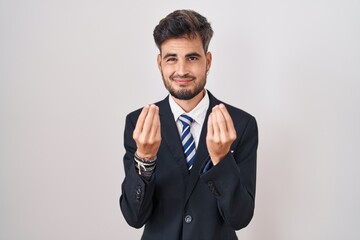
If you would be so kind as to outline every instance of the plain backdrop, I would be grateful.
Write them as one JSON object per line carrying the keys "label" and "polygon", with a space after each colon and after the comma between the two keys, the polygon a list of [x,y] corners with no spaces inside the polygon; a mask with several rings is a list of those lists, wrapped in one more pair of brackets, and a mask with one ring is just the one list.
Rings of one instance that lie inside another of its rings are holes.
{"label": "plain backdrop", "polygon": [[123,148],[123,133],[126,114],[146,104],[163,99],[167,94],[156,65],[157,49],[153,41],[152,32],[159,20],[175,9],[193,9],[206,16],[212,24],[215,33],[209,49],[214,55],[207,86],[215,96],[252,114],[257,118],[260,136],[255,217],[248,227],[238,232],[239,239],[250,240],[360,240],[360,179],[359,175],[360,163],[360,0],[283,0],[221,1],[189,0],[177,1],[101,0],[0,0],[0,240],[7,240],[92,240],[139,239],[142,231],[128,226],[122,216],[118,203],[124,173],[122,164]]}

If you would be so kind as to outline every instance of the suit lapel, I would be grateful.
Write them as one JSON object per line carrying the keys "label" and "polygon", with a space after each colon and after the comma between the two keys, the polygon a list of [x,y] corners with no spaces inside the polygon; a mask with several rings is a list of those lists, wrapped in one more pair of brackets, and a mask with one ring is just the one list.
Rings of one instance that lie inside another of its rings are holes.
{"label": "suit lapel", "polygon": [[170,108],[168,97],[167,96],[164,100],[159,102],[158,104],[160,112],[159,112],[161,124],[161,129],[162,139],[164,140],[174,157],[174,159],[181,169],[183,174],[184,178],[188,178],[188,170],[187,163],[185,159],[181,142],[177,127],[174,118],[173,114]]}
{"label": "suit lapel", "polygon": [[173,155],[175,161],[180,168],[183,174],[186,183],[185,204],[186,204],[195,186],[198,181],[201,174],[201,168],[204,164],[209,158],[209,156],[206,144],[207,126],[208,117],[211,112],[212,108],[221,102],[218,100],[208,91],[210,102],[206,115],[202,129],[199,141],[199,145],[197,148],[194,164],[189,174],[187,163],[184,155],[182,145],[177,127],[174,118],[173,114],[170,108],[168,97],[158,103],[160,111],[161,130],[162,138],[169,148]]}
{"label": "suit lapel", "polygon": [[209,158],[209,155],[206,144],[207,126],[208,117],[211,112],[212,108],[216,105],[220,103],[212,94],[208,91],[210,102],[203,125],[199,141],[199,145],[197,149],[194,163],[193,167],[190,172],[190,178],[187,185],[185,197],[185,204],[186,204],[201,174],[201,168],[204,164]]}

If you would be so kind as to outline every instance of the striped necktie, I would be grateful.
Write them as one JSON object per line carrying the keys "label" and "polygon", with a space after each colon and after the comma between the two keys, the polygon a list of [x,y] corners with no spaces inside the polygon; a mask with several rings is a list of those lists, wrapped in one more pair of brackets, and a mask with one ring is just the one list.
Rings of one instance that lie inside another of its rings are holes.
{"label": "striped necktie", "polygon": [[179,118],[182,124],[182,129],[181,138],[184,152],[187,162],[189,171],[192,168],[195,157],[196,150],[195,147],[195,142],[193,137],[190,131],[190,127],[193,120],[192,118],[184,114],[182,114]]}

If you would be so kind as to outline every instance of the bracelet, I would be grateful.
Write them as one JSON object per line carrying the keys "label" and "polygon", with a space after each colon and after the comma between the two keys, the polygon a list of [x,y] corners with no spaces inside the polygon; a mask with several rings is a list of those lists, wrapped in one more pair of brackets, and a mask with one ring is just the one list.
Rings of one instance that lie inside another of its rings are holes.
{"label": "bracelet", "polygon": [[151,174],[154,170],[156,165],[156,161],[157,157],[156,156],[150,161],[144,159],[139,157],[135,152],[134,159],[137,164],[136,167],[138,171],[138,174],[142,176],[145,172],[145,175],[151,175]]}
{"label": "bracelet", "polygon": [[[154,170],[156,166],[157,165],[154,165],[150,167],[144,167],[146,168],[142,167],[142,169],[140,169],[141,174],[148,172],[150,172],[154,171]],[[138,166],[136,166],[136,167],[139,171]]]}
{"label": "bracelet", "polygon": [[139,175],[143,175],[141,174],[147,172],[152,172],[155,168],[156,167],[156,163],[155,162],[150,164],[146,164],[140,161],[138,161],[135,157],[134,159],[137,164],[136,167],[138,171]]}
{"label": "bracelet", "polygon": [[151,163],[156,161],[157,157],[158,156],[154,156],[154,158],[152,159],[147,159],[139,157],[135,151],[134,157],[138,160],[144,163]]}

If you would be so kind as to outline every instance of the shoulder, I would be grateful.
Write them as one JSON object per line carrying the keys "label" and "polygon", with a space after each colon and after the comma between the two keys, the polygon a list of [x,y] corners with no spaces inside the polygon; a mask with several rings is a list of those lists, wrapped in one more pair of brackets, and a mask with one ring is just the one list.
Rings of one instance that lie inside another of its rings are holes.
{"label": "shoulder", "polygon": [[227,103],[224,103],[223,101],[223,103],[226,107],[230,115],[233,119],[242,120],[246,121],[246,122],[250,120],[255,120],[255,117],[249,113],[239,108],[233,106]]}
{"label": "shoulder", "polygon": [[221,103],[224,104],[232,119],[234,126],[235,129],[237,133],[237,140],[233,142],[234,146],[238,145],[240,141],[245,142],[251,139],[256,142],[258,141],[258,129],[257,122],[254,116],[253,116],[249,113],[239,108],[224,102],[216,99],[214,97],[211,106],[213,106],[217,105]]}
{"label": "shoulder", "polygon": [[[221,103],[223,103],[226,107],[232,119],[235,128],[237,132],[239,137],[244,135],[242,134],[249,131],[249,134],[253,136],[257,136],[258,129],[257,122],[254,116],[253,116],[249,113],[239,108],[227,103],[217,99],[210,93],[209,92],[210,102],[210,106],[212,107]],[[211,109],[208,110],[211,111]]]}
{"label": "shoulder", "polygon": [[226,107],[232,119],[236,133],[237,131],[238,140],[233,143],[237,145],[240,140],[240,138],[243,142],[245,138],[250,139],[254,139],[257,143],[258,135],[258,125],[256,120],[254,116],[247,112],[239,108],[233,106],[227,103],[220,101],[220,103],[223,103]]}
{"label": "shoulder", "polygon": [[226,103],[223,103],[226,107],[233,121],[234,125],[237,130],[241,132],[247,128],[252,128],[257,129],[257,123],[255,117],[253,116],[249,113],[239,108],[238,108]]}
{"label": "shoulder", "polygon": [[225,105],[228,111],[234,122],[237,122],[246,123],[249,121],[255,121],[255,117],[253,116],[249,113],[239,108],[220,100],[216,98],[210,93],[209,94],[211,105],[212,107],[221,103]]}

